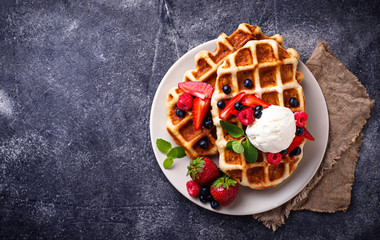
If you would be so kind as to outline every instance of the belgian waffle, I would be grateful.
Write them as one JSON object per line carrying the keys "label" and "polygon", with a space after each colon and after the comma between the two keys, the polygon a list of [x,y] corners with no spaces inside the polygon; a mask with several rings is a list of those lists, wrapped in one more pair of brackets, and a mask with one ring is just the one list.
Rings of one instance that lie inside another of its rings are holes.
{"label": "belgian waffle", "polygon": [[[244,46],[248,41],[252,40],[271,39],[275,40],[278,44],[282,45],[283,41],[283,37],[277,34],[271,37],[264,35],[259,27],[246,24],[243,23],[239,25],[238,29],[229,36],[223,33],[218,37],[216,50],[212,53],[204,50],[198,53],[195,58],[196,66],[195,70],[190,70],[185,73],[183,81],[196,81],[210,83],[214,88],[217,76],[217,70],[227,56]],[[183,147],[189,157],[194,159],[199,156],[212,155],[216,155],[218,152],[215,142],[217,137],[215,126],[210,129],[203,127],[200,130],[196,131],[193,126],[192,110],[186,111],[186,116],[182,118],[178,117],[175,112],[177,108],[176,104],[180,96],[183,92],[177,87],[175,87],[169,91],[166,104],[167,114],[167,119],[166,126],[167,130],[177,144]],[[208,147],[205,149],[200,148],[198,143],[202,138],[208,142]]]}
{"label": "belgian waffle", "polygon": [[[296,71],[299,57],[298,53],[293,49],[284,50],[276,41],[270,40],[261,40],[259,41],[250,41],[246,45],[227,57],[217,70],[217,78],[211,103],[212,109],[213,122],[217,129],[217,139],[216,144],[219,151],[219,166],[224,172],[240,182],[241,185],[248,186],[254,189],[262,189],[276,186],[289,176],[296,168],[299,162],[302,158],[302,153],[297,156],[289,156],[289,154],[283,156],[280,164],[276,165],[269,164],[266,159],[265,153],[258,151],[258,160],[254,163],[248,163],[245,159],[243,154],[238,154],[232,151],[226,149],[226,145],[229,140],[235,139],[223,129],[220,124],[219,114],[220,110],[217,106],[217,102],[221,100],[226,102],[233,97],[241,92],[255,95],[267,102],[271,104],[290,108],[293,112],[298,111],[305,111],[305,102],[303,90],[299,83],[303,78],[303,74]],[[288,102],[291,97],[297,98],[299,105],[296,107],[291,107]],[[244,79],[251,79],[254,85],[250,88],[247,88],[243,85]],[[223,93],[222,87],[226,84],[230,85],[232,91],[227,95]],[[231,117],[228,121],[243,128],[242,124],[238,121],[237,117]],[[302,151],[305,139],[300,146]]]}

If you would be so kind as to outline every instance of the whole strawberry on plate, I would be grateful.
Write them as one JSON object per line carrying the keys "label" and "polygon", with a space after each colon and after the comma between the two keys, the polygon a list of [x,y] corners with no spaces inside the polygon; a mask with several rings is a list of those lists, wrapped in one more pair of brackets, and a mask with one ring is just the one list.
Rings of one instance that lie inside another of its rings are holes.
{"label": "whole strawberry on plate", "polygon": [[218,177],[219,173],[218,167],[217,166],[210,158],[204,157],[198,157],[190,162],[190,166],[189,164],[188,169],[187,175],[190,175],[192,179],[202,185],[205,184],[209,183]]}
{"label": "whole strawberry on plate", "polygon": [[235,199],[238,193],[239,187],[236,180],[233,179],[226,175],[224,176],[219,178],[215,180],[210,189],[211,194],[214,199],[222,206],[226,206],[232,203]]}

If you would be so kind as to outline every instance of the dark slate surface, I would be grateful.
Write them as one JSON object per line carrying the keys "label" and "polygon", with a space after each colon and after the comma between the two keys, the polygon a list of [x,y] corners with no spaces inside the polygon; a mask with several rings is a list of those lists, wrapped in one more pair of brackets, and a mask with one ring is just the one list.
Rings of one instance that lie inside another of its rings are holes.
{"label": "dark slate surface", "polygon": [[0,239],[48,239],[55,238],[78,239],[146,239],[158,238],[181,239],[273,238],[284,239],[298,238],[307,239],[372,239],[379,235],[378,230],[380,214],[379,107],[375,105],[370,119],[364,129],[364,138],[356,171],[351,204],[347,212],[325,214],[306,211],[292,212],[285,225],[274,234],[250,216],[240,217],[227,216],[207,211],[191,203],[171,186],[155,161],[149,137],[149,113],[155,91],[165,73],[178,58],[196,45],[215,38],[223,31],[230,35],[241,21],[259,25],[266,34],[280,33],[284,36],[286,45],[298,50],[304,62],[309,58],[318,40],[328,40],[335,55],[359,78],[373,99],[379,100],[380,8],[378,1],[310,1],[226,1],[113,0],[13,1],[9,0],[1,3],[0,16]]}

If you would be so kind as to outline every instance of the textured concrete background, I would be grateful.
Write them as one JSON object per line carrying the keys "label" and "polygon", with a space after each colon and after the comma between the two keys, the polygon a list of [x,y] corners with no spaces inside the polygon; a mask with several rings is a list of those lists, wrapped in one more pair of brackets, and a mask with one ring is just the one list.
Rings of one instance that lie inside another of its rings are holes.
{"label": "textured concrete background", "polygon": [[378,235],[380,213],[379,108],[377,103],[372,111],[372,115],[364,129],[364,138],[356,171],[351,204],[346,213],[324,214],[306,211],[292,212],[285,225],[274,234],[250,216],[236,217],[217,214],[194,205],[173,188],[161,171],[154,157],[149,138],[149,118],[150,108],[156,89],[165,73],[176,60],[196,45],[215,38],[222,32],[231,33],[243,22],[259,25],[267,35],[279,33],[284,36],[286,46],[298,49],[304,62],[309,58],[318,40],[328,41],[334,54],[360,79],[371,97],[379,102],[380,10],[379,1],[285,1],[217,1],[195,0],[186,1],[160,0],[118,0],[6,1],[2,0],[0,13],[0,239],[47,239],[56,238],[79,239],[200,239],[289,238],[316,239],[373,239]]}

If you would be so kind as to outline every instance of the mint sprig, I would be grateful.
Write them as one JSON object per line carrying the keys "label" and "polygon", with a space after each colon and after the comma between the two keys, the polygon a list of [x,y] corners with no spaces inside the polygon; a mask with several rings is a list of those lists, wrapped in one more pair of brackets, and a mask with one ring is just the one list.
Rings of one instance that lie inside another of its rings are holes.
{"label": "mint sprig", "polygon": [[159,150],[163,153],[167,153],[167,157],[164,161],[163,163],[163,167],[166,169],[168,169],[172,166],[174,162],[173,160],[177,158],[182,158],[185,156],[186,156],[185,150],[181,147],[174,147],[173,149],[171,143],[165,140],[161,139],[157,139],[156,141],[156,145]]}
{"label": "mint sprig", "polygon": [[244,153],[244,156],[247,162],[253,163],[256,162],[258,155],[257,149],[255,148],[244,133],[243,129],[235,125],[221,120],[220,123],[222,127],[226,130],[228,134],[235,138],[240,138],[238,137],[244,136],[240,141],[236,140],[232,140],[227,142],[226,147],[227,150],[233,151],[239,154]]}

